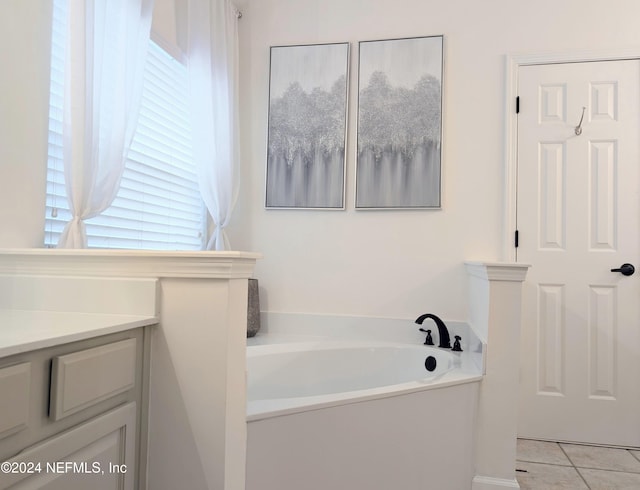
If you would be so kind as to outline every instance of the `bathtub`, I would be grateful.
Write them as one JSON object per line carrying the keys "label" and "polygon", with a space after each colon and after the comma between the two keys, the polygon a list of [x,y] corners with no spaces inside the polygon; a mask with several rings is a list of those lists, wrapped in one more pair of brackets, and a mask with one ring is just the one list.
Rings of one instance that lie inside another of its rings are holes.
{"label": "bathtub", "polygon": [[474,434],[478,389],[482,374],[476,362],[472,362],[473,351],[459,353],[415,343],[324,339],[311,341],[283,342],[249,346],[247,350],[247,490],[285,490],[366,489],[370,490],[415,489],[459,490],[470,488],[473,475]]}
{"label": "bathtub", "polygon": [[329,341],[279,343],[249,347],[247,351],[247,411],[248,421],[347,403],[392,396],[474,380],[473,373],[462,369],[462,355],[450,351],[428,346],[387,342]]}

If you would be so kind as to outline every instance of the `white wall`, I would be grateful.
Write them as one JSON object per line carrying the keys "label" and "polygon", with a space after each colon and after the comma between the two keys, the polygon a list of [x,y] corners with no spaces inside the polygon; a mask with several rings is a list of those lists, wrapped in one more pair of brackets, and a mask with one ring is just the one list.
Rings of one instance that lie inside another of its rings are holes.
{"label": "white wall", "polygon": [[44,212],[46,184],[47,133],[51,14],[51,0],[1,0],[0,6],[0,247],[42,247],[44,234]]}
{"label": "white wall", "polygon": [[[640,30],[637,26],[640,4],[635,0],[613,0],[605,4],[596,0],[542,0],[527,2],[520,0],[493,0],[482,2],[460,0],[250,0],[244,4],[241,22],[241,54],[243,114],[243,200],[237,209],[235,228],[243,230],[239,246],[264,253],[255,270],[262,288],[261,306],[264,310],[404,317],[410,317],[430,310],[448,318],[466,320],[466,280],[463,259],[502,259],[503,242],[505,54],[625,48],[640,44]],[[445,35],[443,206],[442,211],[357,211],[353,210],[356,130],[357,41],[439,34]],[[351,41],[352,45],[346,212],[267,210],[263,209],[267,128],[269,49],[272,45]]]}
{"label": "white wall", "polygon": [[[452,319],[466,319],[464,259],[475,258],[490,260],[501,258],[502,242],[504,139],[504,58],[506,53],[628,48],[640,44],[640,3],[635,0],[612,0],[604,4],[597,0],[537,0],[491,0],[483,2],[464,0],[246,0],[239,2],[244,14],[240,22],[241,37],[243,183],[230,238],[234,248],[265,253],[255,272],[262,286],[261,307],[271,311],[281,311],[409,317],[430,310]],[[445,85],[443,191],[443,211],[353,211],[353,201],[358,41],[435,34],[445,35]],[[350,41],[352,45],[346,212],[268,210],[263,209],[267,122],[269,46],[273,45]],[[0,247],[41,247],[46,166],[45,143],[48,72],[50,0],[0,0],[0,12],[0,174]],[[169,41],[181,34],[169,21],[157,19],[155,25]],[[158,11],[171,16],[173,0],[158,0]]]}

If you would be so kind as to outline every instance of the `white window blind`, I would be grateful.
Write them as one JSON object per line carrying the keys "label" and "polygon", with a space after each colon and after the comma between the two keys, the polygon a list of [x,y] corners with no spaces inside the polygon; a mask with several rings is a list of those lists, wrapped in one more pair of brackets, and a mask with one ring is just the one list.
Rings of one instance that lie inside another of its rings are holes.
{"label": "white window blind", "polygon": [[[188,112],[186,67],[173,58],[155,43],[151,41],[148,57],[138,126],[126,161],[120,189],[112,205],[101,215],[86,221],[89,248],[159,249],[170,250],[201,250],[205,218],[205,209],[199,193],[195,165],[192,155],[190,122]],[[54,5],[51,75],[45,237],[45,246],[55,247],[65,225],[71,218],[65,192],[62,141],[62,126],[64,67],[65,0],[55,0]]]}

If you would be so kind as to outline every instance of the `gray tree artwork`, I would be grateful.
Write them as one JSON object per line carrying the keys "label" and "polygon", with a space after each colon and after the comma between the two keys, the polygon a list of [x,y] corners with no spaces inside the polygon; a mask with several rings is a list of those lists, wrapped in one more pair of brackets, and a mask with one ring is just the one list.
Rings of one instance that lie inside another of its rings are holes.
{"label": "gray tree artwork", "polygon": [[439,208],[441,201],[440,192],[442,124],[441,120],[443,40],[442,36],[359,42],[360,69],[359,75],[358,124],[356,191],[356,208]]}
{"label": "gray tree artwork", "polygon": [[271,60],[266,187],[266,208],[344,208],[345,146],[347,99],[347,83],[349,43],[271,47]]}

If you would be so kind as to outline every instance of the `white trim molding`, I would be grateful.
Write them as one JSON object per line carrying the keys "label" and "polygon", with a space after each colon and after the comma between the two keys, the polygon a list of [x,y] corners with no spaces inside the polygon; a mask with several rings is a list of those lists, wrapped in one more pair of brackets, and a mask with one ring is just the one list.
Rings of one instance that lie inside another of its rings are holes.
{"label": "white trim molding", "polygon": [[500,490],[509,488],[514,489],[519,489],[520,487],[516,479],[504,479],[482,476],[475,476],[472,481],[472,490]]}
{"label": "white trim molding", "polygon": [[529,266],[531,265],[515,263],[487,262],[466,261],[465,264],[469,275],[490,281],[508,281],[523,282],[525,279]]}

